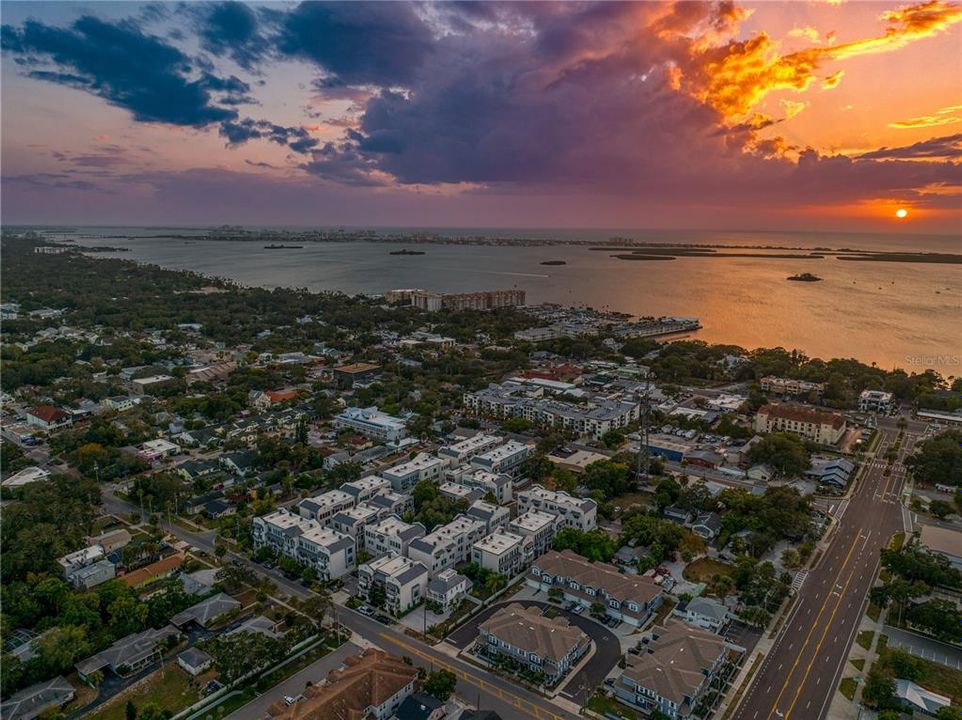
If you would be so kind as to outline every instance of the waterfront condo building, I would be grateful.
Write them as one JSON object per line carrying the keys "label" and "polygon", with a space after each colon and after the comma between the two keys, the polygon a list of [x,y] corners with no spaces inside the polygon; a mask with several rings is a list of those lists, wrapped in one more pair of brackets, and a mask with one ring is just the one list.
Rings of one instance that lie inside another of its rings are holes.
{"label": "waterfront condo building", "polygon": [[759,409],[755,417],[754,428],[757,433],[790,432],[821,445],[830,446],[837,444],[846,432],[846,420],[841,414],[825,412],[798,405],[780,404],[768,404]]}

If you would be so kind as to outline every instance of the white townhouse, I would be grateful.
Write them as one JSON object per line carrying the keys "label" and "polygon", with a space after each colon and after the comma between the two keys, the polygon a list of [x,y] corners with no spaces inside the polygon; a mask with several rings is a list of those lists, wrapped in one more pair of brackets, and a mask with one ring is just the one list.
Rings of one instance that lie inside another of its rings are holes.
{"label": "white townhouse", "polygon": [[503,443],[505,439],[495,436],[481,433],[439,449],[438,455],[449,459],[453,464],[458,465],[466,463],[476,456],[494,448]]}
{"label": "white townhouse", "polygon": [[414,458],[383,471],[382,476],[389,481],[393,489],[398,492],[405,492],[410,490],[419,482],[423,480],[429,480],[437,482],[448,462],[426,453],[419,453]]}
{"label": "white townhouse", "polygon": [[403,556],[391,554],[361,565],[358,569],[358,595],[368,599],[370,591],[375,586],[383,587],[386,596],[385,609],[395,616],[401,616],[426,598],[429,573],[423,564]]}
{"label": "white townhouse", "polygon": [[509,533],[499,529],[473,544],[471,551],[471,562],[485,569],[510,578],[517,574],[524,567],[524,540],[522,536]]}
{"label": "white townhouse", "polygon": [[517,494],[518,510],[519,515],[532,510],[537,510],[550,513],[559,517],[561,528],[571,528],[587,531],[595,529],[597,522],[597,504],[594,500],[583,498],[575,498],[566,492],[549,490],[537,484]]}
{"label": "white townhouse", "polygon": [[523,463],[533,454],[534,446],[512,440],[502,445],[494,448],[471,458],[471,466],[495,474],[505,474],[513,478],[517,478],[523,470]]}
{"label": "white townhouse", "polygon": [[439,527],[430,533],[409,543],[408,556],[423,563],[429,570],[432,576],[469,559],[472,545],[486,534],[484,524],[459,513],[450,523]]}
{"label": "white townhouse", "polygon": [[375,524],[364,526],[364,548],[371,557],[377,557],[388,554],[407,555],[409,544],[419,538],[423,537],[426,533],[425,527],[420,523],[408,524],[396,515],[390,515]]}
{"label": "white townhouse", "polygon": [[340,490],[332,490],[317,496],[300,501],[297,506],[299,514],[305,518],[315,520],[325,527],[329,527],[335,515],[346,510],[353,508],[355,504],[354,496]]}

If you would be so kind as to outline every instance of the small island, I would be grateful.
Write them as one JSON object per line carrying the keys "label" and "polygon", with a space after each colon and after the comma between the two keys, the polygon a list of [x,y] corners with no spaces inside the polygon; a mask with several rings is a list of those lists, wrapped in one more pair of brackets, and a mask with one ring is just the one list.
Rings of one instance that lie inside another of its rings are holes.
{"label": "small island", "polygon": [[806,272],[788,277],[787,280],[791,281],[808,282],[815,282],[822,281],[822,278],[810,273]]}
{"label": "small island", "polygon": [[419,251],[404,249],[400,249],[402,250],[392,251],[389,254],[394,256],[423,255],[427,254],[423,251]]}
{"label": "small island", "polygon": [[264,249],[301,249],[304,247],[300,245],[292,245],[274,244],[264,246]]}
{"label": "small island", "polygon": [[566,261],[562,260],[547,260],[541,262],[540,265],[545,266],[558,266],[567,265]]}

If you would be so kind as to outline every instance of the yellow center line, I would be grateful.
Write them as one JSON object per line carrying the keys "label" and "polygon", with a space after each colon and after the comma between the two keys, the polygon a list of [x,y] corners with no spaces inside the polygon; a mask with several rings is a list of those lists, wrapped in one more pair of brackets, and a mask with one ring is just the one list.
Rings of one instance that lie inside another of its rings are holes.
{"label": "yellow center line", "polygon": [[453,673],[458,677],[471,684],[495,694],[501,699],[508,701],[524,713],[538,720],[564,720],[561,716],[553,714],[530,701],[487,681],[430,654],[417,647],[397,639],[384,632],[378,634],[387,641],[405,649],[410,652]]}
{"label": "yellow center line", "polygon": [[[808,665],[791,704],[785,714],[786,720],[789,718],[800,696],[802,690],[816,661],[822,645],[835,618],[838,609],[849,585],[854,577],[858,567],[853,567],[839,595],[835,606],[828,621],[825,625],[822,635],[816,646],[811,660]],[[869,536],[865,536],[867,541]]]}
{"label": "yellow center line", "polygon": [[792,676],[795,670],[798,666],[805,649],[808,644],[821,616],[824,612],[829,603],[837,581],[841,576],[844,571],[850,557],[862,535],[857,533],[845,559],[842,563],[841,569],[834,579],[832,586],[815,619],[812,623],[809,631],[801,648],[799,649],[794,662],[777,697],[774,702],[773,708],[777,710],[780,701],[788,686]]}

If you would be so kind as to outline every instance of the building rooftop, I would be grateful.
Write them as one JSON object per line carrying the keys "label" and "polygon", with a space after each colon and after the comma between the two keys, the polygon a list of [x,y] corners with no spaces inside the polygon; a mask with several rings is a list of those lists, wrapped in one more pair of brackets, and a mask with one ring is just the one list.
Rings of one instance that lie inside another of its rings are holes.
{"label": "building rooftop", "polygon": [[474,543],[473,547],[496,555],[500,555],[514,548],[519,546],[524,542],[524,538],[518,535],[498,530]]}
{"label": "building rooftop", "polygon": [[835,428],[841,428],[845,423],[845,419],[841,414],[825,412],[798,405],[782,404],[769,404],[758,410],[758,414],[766,415],[792,421],[824,425],[830,425]]}
{"label": "building rooftop", "polygon": [[480,624],[479,629],[496,637],[512,646],[551,661],[560,661],[571,653],[580,645],[588,642],[588,637],[577,627],[573,626],[563,617],[548,618],[542,615],[537,608],[528,609],[517,603],[513,603],[495,612],[490,618]]}
{"label": "building rooftop", "polygon": [[582,586],[588,586],[598,589],[602,589],[610,596],[621,601],[633,601],[640,604],[646,604],[662,593],[661,588],[650,579],[643,576],[622,574],[612,565],[600,562],[591,562],[570,550],[565,550],[560,552],[552,550],[536,560],[535,564],[545,574],[570,578]]}

